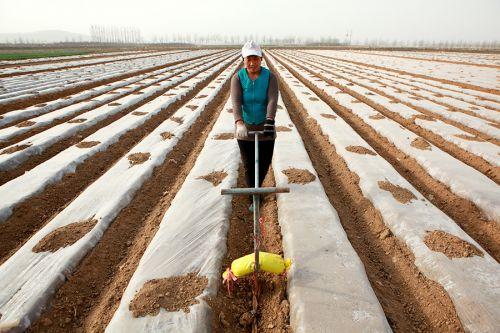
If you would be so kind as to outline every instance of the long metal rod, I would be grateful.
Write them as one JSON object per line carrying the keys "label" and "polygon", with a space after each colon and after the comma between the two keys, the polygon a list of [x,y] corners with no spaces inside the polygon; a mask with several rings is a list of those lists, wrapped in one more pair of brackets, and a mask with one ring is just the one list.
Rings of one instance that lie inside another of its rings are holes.
{"label": "long metal rod", "polygon": [[262,194],[285,193],[289,193],[290,189],[287,187],[266,187],[256,188],[252,187],[250,188],[239,188],[221,189],[221,194],[224,195],[247,195]]}
{"label": "long metal rod", "polygon": [[[254,228],[254,237],[255,269],[256,273],[260,268],[259,253],[260,231],[260,227],[259,223],[260,213],[259,209],[260,203],[260,194],[253,194],[253,198]],[[255,132],[255,179],[254,183],[255,185],[255,189],[259,188],[259,143],[258,139],[259,135],[259,132]]]}

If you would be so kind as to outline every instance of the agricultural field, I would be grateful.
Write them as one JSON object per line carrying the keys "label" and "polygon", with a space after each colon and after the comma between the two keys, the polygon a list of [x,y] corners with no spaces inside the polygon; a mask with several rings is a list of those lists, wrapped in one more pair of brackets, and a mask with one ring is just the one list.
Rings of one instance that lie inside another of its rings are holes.
{"label": "agricultural field", "polygon": [[0,332],[252,332],[252,323],[261,332],[496,332],[500,331],[500,55],[476,53],[266,48],[263,64],[277,76],[280,92],[276,121],[277,136],[272,166],[263,186],[290,187],[290,193],[264,196],[261,249],[292,259],[292,265],[285,275],[259,274],[258,312],[252,312],[252,278],[238,278],[231,293],[220,277],[233,260],[253,252],[253,218],[247,197],[221,195],[221,189],[246,186],[238,146],[234,136],[234,118],[229,92],[230,79],[243,65],[239,49],[206,49],[195,50],[125,51],[50,58],[0,61]]}

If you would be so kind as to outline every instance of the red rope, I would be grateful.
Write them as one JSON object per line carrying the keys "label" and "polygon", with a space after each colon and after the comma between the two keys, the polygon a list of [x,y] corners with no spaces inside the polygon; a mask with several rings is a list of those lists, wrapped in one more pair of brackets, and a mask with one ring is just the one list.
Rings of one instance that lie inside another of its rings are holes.
{"label": "red rope", "polygon": [[233,285],[237,280],[237,278],[232,271],[230,267],[226,270],[227,274],[226,276],[223,280],[223,284],[227,284],[228,295],[231,297],[231,292],[232,292],[234,287]]}

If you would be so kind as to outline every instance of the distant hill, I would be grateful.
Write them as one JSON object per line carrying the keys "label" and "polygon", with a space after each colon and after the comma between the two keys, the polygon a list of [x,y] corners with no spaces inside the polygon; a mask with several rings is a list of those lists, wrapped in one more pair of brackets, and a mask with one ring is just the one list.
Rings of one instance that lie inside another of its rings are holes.
{"label": "distant hill", "polygon": [[58,30],[46,30],[42,31],[39,31],[27,33],[0,33],[0,43],[46,43],[69,42],[81,42],[90,40],[90,36],[66,31]]}

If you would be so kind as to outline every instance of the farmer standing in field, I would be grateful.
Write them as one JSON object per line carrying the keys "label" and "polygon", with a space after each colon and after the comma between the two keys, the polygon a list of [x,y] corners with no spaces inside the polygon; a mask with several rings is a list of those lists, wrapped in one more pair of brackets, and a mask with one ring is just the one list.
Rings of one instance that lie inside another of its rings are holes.
{"label": "farmer standing in field", "polygon": [[[261,186],[271,164],[276,136],[274,121],[277,107],[278,95],[278,85],[276,77],[266,68],[261,67],[262,55],[261,47],[253,41],[248,41],[242,48],[242,56],[244,60],[244,67],[232,77],[230,90],[235,124],[235,137],[238,143],[245,170],[245,175],[247,187],[253,187],[255,183],[254,156],[254,136],[249,136],[248,131],[264,131],[264,135],[259,137],[259,186]],[[249,210],[253,210],[252,204]]]}

